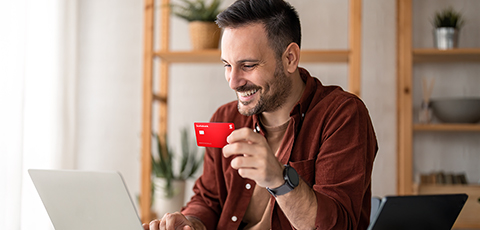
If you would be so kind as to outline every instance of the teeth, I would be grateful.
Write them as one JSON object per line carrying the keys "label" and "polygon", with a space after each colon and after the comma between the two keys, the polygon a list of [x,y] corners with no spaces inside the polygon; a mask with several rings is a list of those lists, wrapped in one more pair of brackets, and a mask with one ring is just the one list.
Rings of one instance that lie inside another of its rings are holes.
{"label": "teeth", "polygon": [[258,90],[259,89],[255,89],[250,91],[244,92],[240,92],[240,95],[243,97],[251,96],[251,95],[255,94]]}

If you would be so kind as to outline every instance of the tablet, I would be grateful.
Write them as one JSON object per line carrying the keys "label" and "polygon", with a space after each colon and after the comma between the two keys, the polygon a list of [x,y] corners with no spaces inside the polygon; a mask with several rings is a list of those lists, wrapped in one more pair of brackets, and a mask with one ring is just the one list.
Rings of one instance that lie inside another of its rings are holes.
{"label": "tablet", "polygon": [[388,196],[383,198],[379,208],[367,230],[450,230],[455,222],[468,197],[466,194],[449,194],[447,195],[430,195],[408,196]]}

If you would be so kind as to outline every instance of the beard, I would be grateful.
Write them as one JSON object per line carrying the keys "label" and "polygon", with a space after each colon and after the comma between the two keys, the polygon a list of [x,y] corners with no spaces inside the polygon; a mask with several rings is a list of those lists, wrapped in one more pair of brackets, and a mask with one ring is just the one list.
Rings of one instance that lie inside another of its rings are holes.
{"label": "beard", "polygon": [[249,109],[244,107],[252,103],[255,103],[255,101],[243,102],[239,99],[237,93],[238,105],[237,104],[238,110],[242,115],[249,116],[256,114],[259,114],[263,112],[272,112],[278,109],[283,105],[290,94],[292,82],[290,78],[285,74],[284,69],[282,63],[277,61],[276,67],[274,73],[274,80],[268,85],[260,91],[261,87],[254,85],[247,85],[240,87],[236,90],[240,92],[249,91],[255,89],[259,90],[258,93],[266,92],[265,94],[261,94],[258,100],[256,105]]}

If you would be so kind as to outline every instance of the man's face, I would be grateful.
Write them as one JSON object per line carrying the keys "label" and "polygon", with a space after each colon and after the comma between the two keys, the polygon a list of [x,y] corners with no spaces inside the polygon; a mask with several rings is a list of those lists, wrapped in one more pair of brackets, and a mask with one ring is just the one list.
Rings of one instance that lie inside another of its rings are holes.
{"label": "man's face", "polygon": [[291,80],[284,71],[283,65],[281,61],[276,59],[275,52],[269,47],[267,36],[262,24],[257,23],[236,28],[226,28],[223,33],[221,46],[222,54],[222,60],[225,65],[225,76],[231,89],[235,90],[238,100],[238,109],[241,114],[248,116],[265,112],[272,112],[279,108],[283,105],[291,91]]}

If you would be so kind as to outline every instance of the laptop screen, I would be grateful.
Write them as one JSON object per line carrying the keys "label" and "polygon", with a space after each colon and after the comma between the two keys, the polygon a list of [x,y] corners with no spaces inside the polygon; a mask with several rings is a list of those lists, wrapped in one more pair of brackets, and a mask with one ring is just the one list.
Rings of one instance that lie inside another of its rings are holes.
{"label": "laptop screen", "polygon": [[97,172],[66,170],[37,170],[29,169],[29,174],[40,196],[55,229],[58,230],[102,230],[108,229],[123,230],[143,230],[141,223],[127,189],[121,176],[118,172]]}

